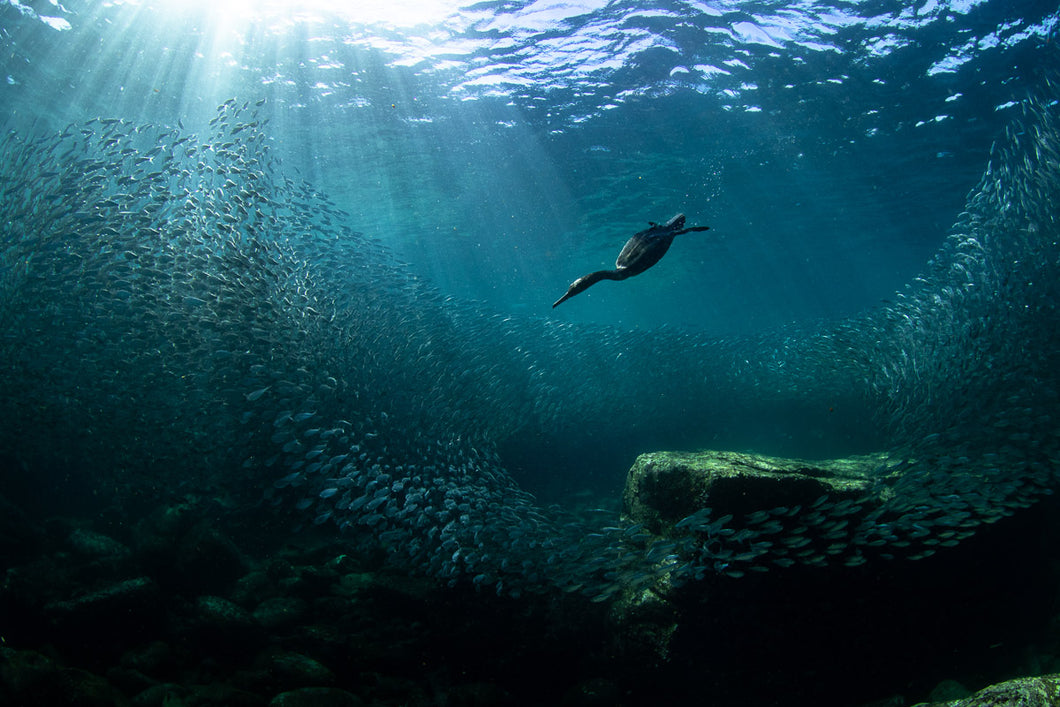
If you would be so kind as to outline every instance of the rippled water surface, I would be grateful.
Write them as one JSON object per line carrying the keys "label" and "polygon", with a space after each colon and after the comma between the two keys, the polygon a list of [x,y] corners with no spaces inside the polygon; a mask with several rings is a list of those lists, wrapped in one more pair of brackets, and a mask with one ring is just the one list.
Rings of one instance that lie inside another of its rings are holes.
{"label": "rippled water surface", "polygon": [[[553,656],[552,610],[564,605],[611,637],[566,667],[574,681],[603,671],[623,689],[658,680],[653,670],[627,676],[608,643],[636,655],[635,639],[602,619],[654,601],[655,661],[673,646],[684,693],[701,699],[700,666],[720,694],[738,694],[762,663],[756,631],[793,626],[765,663],[785,666],[761,694],[783,694],[810,674],[836,677],[825,705],[907,691],[922,696],[941,678],[909,657],[909,638],[947,617],[955,627],[918,648],[1004,675],[1019,661],[1042,673],[1059,638],[1031,651],[1010,610],[1049,626],[1039,600],[1025,602],[1013,586],[1045,583],[1046,549],[1034,530],[1060,477],[1060,309],[1060,223],[1060,58],[1056,2],[491,2],[0,1],[0,506],[0,546],[24,562],[3,575],[0,603],[22,617],[12,642],[35,649],[55,638],[84,651],[84,635],[50,620],[90,597],[158,584],[164,640],[183,645],[189,607],[215,611],[222,588],[207,570],[176,579],[164,552],[137,529],[200,513],[212,531],[278,543],[321,537],[341,548],[335,561],[290,555],[316,583],[276,581],[275,592],[313,595],[300,649],[346,666],[355,638],[324,638],[333,610],[348,612],[368,573],[387,573],[401,592],[424,576],[438,596],[466,597],[470,623],[494,629],[484,595],[546,627],[528,650]],[[792,501],[747,491],[728,499],[677,489],[673,522],[622,514],[625,473],[642,452],[707,448],[820,459],[862,455],[858,484]],[[451,631],[427,631],[371,668],[397,674],[447,705],[454,684],[479,678],[514,692],[535,681],[492,675],[509,657],[470,640],[461,648],[487,669],[472,679],[448,652]],[[654,268],[622,282],[602,282],[553,308],[575,277],[610,267],[630,235],[680,214],[706,230],[681,234]],[[108,570],[91,555],[89,586],[27,566],[66,568],[70,546],[124,547]],[[295,630],[279,629],[266,646],[219,659],[217,682],[239,680],[240,660],[266,666]],[[1000,600],[964,578],[980,553],[1041,577],[1025,581],[991,570]],[[831,625],[779,590],[797,587],[824,614],[833,593],[851,602]],[[67,534],[52,516],[81,505],[94,535]],[[984,613],[1018,638],[959,638]],[[876,609],[898,596],[908,609],[904,630]],[[116,658],[142,639],[104,625]],[[225,597],[256,613],[267,600],[238,590]],[[421,633],[405,598],[394,604],[395,620]],[[336,684],[371,695],[356,670]],[[390,627],[368,618],[373,647]],[[271,678],[257,687],[259,703],[277,694]],[[683,617],[667,627],[657,617],[680,605]],[[723,637],[699,641],[697,620]],[[423,678],[424,655],[443,667]],[[734,599],[718,612],[716,587]],[[180,679],[200,681],[199,660]]]}
{"label": "rippled water surface", "polygon": [[341,12],[323,3],[75,2],[12,4],[2,6],[5,85],[0,86],[7,130],[27,131],[100,115],[201,129],[222,100],[267,98],[274,152],[348,210],[354,227],[382,240],[446,293],[482,300],[501,311],[550,316],[549,304],[581,273],[609,266],[629,234],[681,211],[713,231],[683,238],[649,275],[617,285],[603,284],[553,313],[564,320],[643,326],[666,322],[718,333],[757,331],[790,321],[849,315],[881,302],[922,270],[963,205],[1008,114],[1050,62],[1058,15],[1052,3],[954,2],[950,3],[582,2],[390,3]]}

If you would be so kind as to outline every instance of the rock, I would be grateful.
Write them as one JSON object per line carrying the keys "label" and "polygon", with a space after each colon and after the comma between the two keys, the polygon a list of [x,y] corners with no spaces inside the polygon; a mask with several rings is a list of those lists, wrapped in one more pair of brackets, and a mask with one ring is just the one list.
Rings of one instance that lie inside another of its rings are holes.
{"label": "rock", "polygon": [[[267,667],[252,667],[235,671],[227,678],[231,684],[241,689],[260,694],[267,694],[274,693],[292,685],[280,686],[275,677]],[[262,657],[259,655],[259,663]],[[268,655],[263,657],[267,659]]]}
{"label": "rock", "polygon": [[1060,674],[1014,679],[985,688],[967,697],[944,702],[921,703],[920,707],[1060,707]]}
{"label": "rock", "polygon": [[39,633],[44,607],[52,602],[67,598],[66,592],[71,582],[69,568],[61,565],[60,559],[52,556],[43,556],[23,565],[12,567],[3,573],[0,583],[0,613],[4,618],[4,636],[9,641],[17,641],[20,636],[32,636]]}
{"label": "rock", "polygon": [[670,645],[679,623],[679,615],[666,596],[664,582],[652,589],[620,593],[609,610],[615,639],[614,652],[628,657],[636,656],[635,660],[642,663],[650,659],[659,664],[667,662],[670,654]]}
{"label": "rock", "polygon": [[[478,682],[454,686],[446,690],[445,703],[448,707],[498,707],[514,703],[511,697],[497,685],[491,683]],[[613,702],[605,703],[598,704],[617,704]]]}
{"label": "rock", "polygon": [[887,461],[886,455],[880,454],[833,460],[810,461],[724,451],[703,451],[694,453],[676,452],[654,452],[640,455],[628,473],[623,498],[625,512],[632,521],[642,523],[653,534],[668,534],[674,524],[704,507],[711,507],[717,515],[739,515],[773,507],[809,505],[824,494],[837,501],[864,497],[870,492],[872,472]]}
{"label": "rock", "polygon": [[36,684],[44,683],[57,672],[57,668],[52,661],[39,653],[29,650],[17,650],[5,647],[0,647],[0,695],[17,695],[30,692]]}
{"label": "rock", "polygon": [[363,572],[355,572],[342,575],[337,585],[333,588],[333,592],[338,595],[344,597],[354,597],[372,586],[374,577],[372,573]]}
{"label": "rock", "polygon": [[607,707],[622,703],[622,692],[618,685],[606,679],[597,678],[586,680],[574,686],[562,697],[561,707]]}
{"label": "rock", "polygon": [[973,693],[960,683],[954,680],[944,680],[937,685],[930,693],[929,698],[932,702],[942,702],[951,701],[967,697]]}
{"label": "rock", "polygon": [[133,707],[166,707],[176,704],[183,704],[190,691],[184,686],[171,683],[153,685],[137,694],[132,700]]}
{"label": "rock", "polygon": [[[189,693],[182,703],[177,704],[195,705],[197,707],[265,707],[268,703],[267,698],[222,682],[218,682],[202,685],[189,685]],[[170,707],[174,703],[164,704],[160,707]]]}
{"label": "rock", "polygon": [[392,674],[375,673],[372,677],[370,686],[366,688],[366,697],[370,699],[373,705],[377,703],[389,705],[393,704],[410,705],[428,705],[430,701],[420,683],[410,677],[403,677]]}
{"label": "rock", "polygon": [[241,577],[236,583],[230,595],[233,600],[240,604],[247,606],[257,604],[265,600],[278,596],[278,591],[272,580],[264,570],[254,570]]}
{"label": "rock", "polygon": [[121,656],[120,663],[122,667],[155,677],[160,677],[175,670],[176,660],[172,648],[166,643],[162,641],[154,641],[141,647],[128,651]]}
{"label": "rock", "polygon": [[128,622],[137,618],[143,619],[158,613],[158,587],[150,577],[138,577],[110,584],[67,600],[52,602],[45,606],[45,611],[55,624],[66,626],[75,625],[84,629],[108,627],[114,623]]}
{"label": "rock", "polygon": [[[330,623],[324,624],[310,624],[298,626],[297,637],[299,647],[314,654],[335,655],[343,655],[347,653],[350,637],[344,630]],[[339,616],[338,612],[331,615]]]}
{"label": "rock", "polygon": [[142,522],[137,534],[139,536],[158,534],[174,538],[189,531],[201,514],[200,506],[202,502],[194,497],[187,496],[181,502],[156,507],[147,519]]}
{"label": "rock", "polygon": [[273,657],[270,666],[272,673],[278,677],[282,683],[289,684],[311,686],[322,686],[334,683],[335,677],[331,670],[311,657],[297,653],[283,653]]}
{"label": "rock", "polygon": [[135,669],[113,666],[106,671],[106,679],[113,685],[126,694],[134,695],[142,692],[157,684],[156,680]]}
{"label": "rock", "polygon": [[[688,532],[674,527],[684,519],[708,508],[714,518],[735,518],[733,525],[740,529],[748,517],[768,511],[813,507],[823,496],[833,504],[846,503],[859,510],[848,513],[852,525],[855,512],[867,513],[893,493],[886,484],[880,484],[878,470],[887,463],[887,455],[881,454],[820,461],[781,458],[735,452],[710,450],[699,452],[658,452],[639,455],[628,474],[623,496],[624,513],[629,522],[642,524],[647,533],[662,537],[686,537]],[[679,619],[670,601],[676,585],[664,571],[648,586],[617,591],[609,613],[623,649],[657,661],[666,661]],[[747,568],[735,567],[733,576],[742,576]],[[775,542],[778,536],[769,535],[768,542]],[[806,545],[813,541],[795,538]]]}
{"label": "rock", "polygon": [[48,707],[52,705],[76,705],[80,707],[119,707],[128,703],[124,696],[110,685],[104,678],[84,670],[64,667],[33,651],[19,651],[7,648],[0,648],[0,702],[25,707]]}
{"label": "rock", "polygon": [[84,529],[79,528],[71,532],[67,539],[67,544],[73,552],[83,558],[92,559],[121,560],[131,555],[129,548],[117,541],[107,536]]}
{"label": "rock", "polygon": [[254,611],[254,619],[267,629],[271,629],[295,625],[301,621],[305,615],[307,606],[305,601],[294,597],[274,597],[261,602]]}
{"label": "rock", "polygon": [[286,559],[278,558],[270,561],[266,564],[264,570],[270,580],[277,582],[294,577],[296,573],[296,567]]}
{"label": "rock", "polygon": [[221,597],[213,596],[199,596],[196,601],[196,619],[200,624],[218,631],[243,633],[257,627],[253,617],[241,607]]}
{"label": "rock", "polygon": [[330,559],[326,564],[329,569],[339,574],[347,574],[351,572],[357,571],[360,566],[358,562],[352,557],[346,554],[340,554]]}
{"label": "rock", "polygon": [[332,585],[338,580],[338,573],[326,567],[317,567],[310,565],[297,567],[292,575],[279,580],[278,585],[285,594],[299,596],[309,599],[328,594]]}
{"label": "rock", "polygon": [[277,695],[269,703],[269,707],[362,707],[364,704],[362,700],[350,693],[340,689],[324,687],[308,687],[281,693]]}
{"label": "rock", "polygon": [[211,656],[236,658],[242,656],[251,655],[260,648],[266,637],[264,631],[251,614],[241,607],[221,597],[207,595],[198,597],[186,622],[180,622],[178,630],[180,644],[195,642],[210,646]]}
{"label": "rock", "polygon": [[127,699],[105,679],[87,671],[74,668],[64,668],[59,674],[57,680],[34,694],[38,698],[50,690],[57,699],[44,704],[51,704],[77,705],[79,707],[111,707],[127,704]]}
{"label": "rock", "polygon": [[232,584],[247,572],[251,564],[242,551],[226,536],[206,522],[200,522],[181,539],[177,547],[175,568],[179,572],[183,585],[201,593],[221,592],[229,590]]}

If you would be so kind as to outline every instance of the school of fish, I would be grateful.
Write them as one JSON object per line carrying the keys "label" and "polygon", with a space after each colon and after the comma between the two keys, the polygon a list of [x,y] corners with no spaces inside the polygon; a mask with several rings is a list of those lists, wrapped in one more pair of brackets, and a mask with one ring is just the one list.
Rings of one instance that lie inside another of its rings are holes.
{"label": "school of fish", "polygon": [[[357,543],[375,543],[408,570],[509,595],[560,589],[601,599],[652,585],[803,565],[860,564],[879,558],[924,558],[1050,493],[1057,483],[1060,264],[1060,121],[1056,101],[1031,99],[993,150],[990,163],[937,256],[893,303],[844,322],[730,339],[666,329],[648,332],[504,316],[439,294],[416,278],[375,240],[350,229],[348,216],[309,184],[289,178],[269,153],[262,102],[228,100],[202,132],[100,117],[39,138],[9,132],[0,144],[0,439],[25,470],[66,468],[127,499],[223,489],[267,502],[304,524],[335,525]],[[617,435],[639,420],[678,425],[691,409],[721,416],[744,406],[839,395],[868,400],[891,445],[871,505],[823,497],[809,507],[765,507],[738,519],[703,509],[681,522],[672,537],[656,538],[609,510],[579,514],[539,504],[503,466],[496,449],[504,439],[601,420]]]}

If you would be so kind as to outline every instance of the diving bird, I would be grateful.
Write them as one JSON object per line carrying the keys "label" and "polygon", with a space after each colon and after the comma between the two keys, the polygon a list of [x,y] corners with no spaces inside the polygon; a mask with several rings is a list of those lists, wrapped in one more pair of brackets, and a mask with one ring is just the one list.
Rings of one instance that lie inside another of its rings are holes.
{"label": "diving bird", "polygon": [[581,277],[572,283],[565,294],[552,305],[554,308],[566,300],[582,292],[594,284],[604,279],[621,280],[640,274],[658,262],[666,254],[675,236],[690,232],[710,230],[705,226],[684,228],[685,220],[684,214],[678,214],[661,226],[651,221],[648,229],[638,232],[627,241],[617,258],[615,269],[597,271]]}

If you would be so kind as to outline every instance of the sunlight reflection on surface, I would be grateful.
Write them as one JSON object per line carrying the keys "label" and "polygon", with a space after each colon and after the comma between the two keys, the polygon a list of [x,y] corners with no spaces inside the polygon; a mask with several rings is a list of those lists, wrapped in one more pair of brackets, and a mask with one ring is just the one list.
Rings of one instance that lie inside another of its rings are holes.
{"label": "sunlight reflection on surface", "polygon": [[[333,0],[187,0],[165,0],[158,4],[169,10],[180,12],[206,10],[219,24],[228,25],[267,23],[284,23],[292,21],[322,21],[326,19],[339,19],[353,25],[368,25],[377,24],[405,28],[437,24],[443,21],[460,7],[460,0],[359,0],[355,2],[344,2]],[[149,1],[128,4],[149,4]]]}

